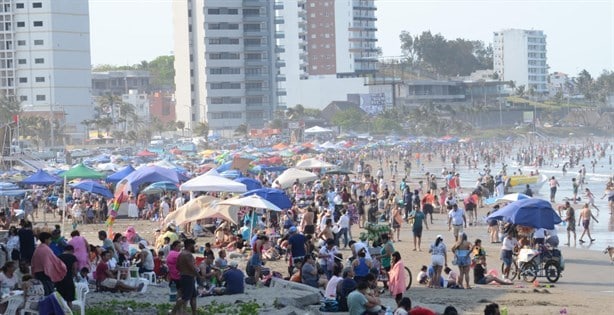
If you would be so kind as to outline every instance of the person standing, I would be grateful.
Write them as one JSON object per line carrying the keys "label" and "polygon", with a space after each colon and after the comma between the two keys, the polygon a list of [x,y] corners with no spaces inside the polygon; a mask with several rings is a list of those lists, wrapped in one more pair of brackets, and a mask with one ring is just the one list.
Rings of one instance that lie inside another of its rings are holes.
{"label": "person standing", "polygon": [[341,215],[337,223],[336,223],[339,228],[339,230],[335,235],[335,242],[336,246],[340,247],[340,240],[341,236],[343,236],[344,242],[344,249],[347,248],[349,240],[348,234],[350,226],[350,218],[345,209],[341,211]]}
{"label": "person standing", "polygon": [[448,221],[449,231],[453,229],[453,234],[455,238],[455,243],[458,239],[459,233],[463,232],[463,226],[467,229],[467,222],[464,210],[458,207],[457,202],[451,206],[451,209],[448,214],[449,219]]}
{"label": "person standing", "polygon": [[551,202],[555,202],[555,198],[557,190],[557,187],[560,186],[558,182],[555,178],[556,177],[552,176],[549,182],[550,192],[550,200]]}
{"label": "person standing", "polygon": [[580,185],[576,179],[577,178],[572,178],[573,199],[573,203],[576,204],[577,204],[579,188]]}
{"label": "person standing", "polygon": [[574,247],[576,244],[576,240],[575,221],[576,223],[575,216],[575,211],[574,209],[570,204],[568,200],[565,204],[566,216],[564,220],[567,224],[567,238],[568,242],[563,245],[570,245],[570,237],[573,232],[574,240]]}
{"label": "person standing", "polygon": [[589,188],[585,188],[585,196],[588,200],[588,205],[594,207],[599,213],[599,209],[595,204],[595,197],[593,193],[591,192]]}
{"label": "person standing", "polygon": [[67,303],[69,307],[72,307],[72,303],[75,299],[75,287],[74,276],[78,273],[79,269],[79,262],[77,258],[74,254],[74,249],[72,245],[68,245],[64,248],[64,252],[57,257],[63,262],[66,267],[66,274],[63,279],[55,284],[57,290]]}
{"label": "person standing", "polygon": [[196,277],[198,277],[199,271],[195,265],[194,252],[195,254],[195,241],[192,239],[186,239],[184,242],[184,249],[179,255],[177,262],[177,269],[180,273],[179,288],[182,295],[177,297],[177,302],[173,310],[173,314],[185,314],[185,304],[189,301],[191,309],[193,315],[197,315],[197,303],[196,298],[198,294],[196,287]]}
{"label": "person standing", "polygon": [[424,224],[427,230],[429,229],[428,224],[425,219],[426,219],[424,213],[417,206],[415,212],[408,217],[413,220],[413,224],[412,229],[414,245],[413,251],[421,251],[421,242],[423,227],[422,225]]}
{"label": "person standing", "polygon": [[400,254],[397,250],[392,255],[392,267],[389,273],[389,282],[390,294],[394,297],[396,302],[398,303],[402,297],[406,289],[407,285],[404,272],[405,267]]}
{"label": "person standing", "polygon": [[402,205],[398,204],[396,204],[393,209],[390,220],[395,233],[393,234],[393,239],[394,241],[394,234],[397,234],[396,235],[396,241],[400,243],[400,233],[403,221],[402,212]]}
{"label": "person standing", "polygon": [[455,243],[451,249],[455,256],[456,260],[456,264],[459,269],[459,278],[457,284],[462,287],[463,285],[463,279],[465,279],[466,285],[465,289],[470,289],[469,281],[469,276],[471,261],[470,253],[473,246],[467,239],[467,235],[464,233],[462,233],[459,241]]}
{"label": "person standing", "polygon": [[20,261],[24,261],[30,264],[32,260],[33,254],[35,250],[35,241],[34,234],[32,228],[32,223],[28,221],[23,221],[19,224],[23,227],[16,233],[19,238],[19,245]]}
{"label": "person standing", "polygon": [[435,199],[433,192],[429,189],[422,199],[422,208],[424,212],[425,216],[430,216],[430,221],[432,225],[433,223],[433,219],[432,215],[434,210],[434,206],[433,206]]}
{"label": "person standing", "polygon": [[429,252],[431,255],[431,260],[434,271],[434,276],[430,280],[429,287],[433,288],[441,288],[440,282],[441,274],[444,266],[447,267],[447,250],[445,245],[443,241],[443,235],[437,235],[435,243],[430,246]]}
{"label": "person standing", "polygon": [[516,239],[513,234],[511,230],[506,236],[502,242],[501,252],[500,257],[503,262],[504,267],[503,271],[504,279],[508,279],[511,265],[512,263],[514,249],[520,245]]}
{"label": "person standing", "polygon": [[583,238],[586,233],[591,243],[595,241],[596,240],[592,238],[590,234],[590,220],[591,218],[596,222],[598,223],[598,221],[592,213],[590,209],[590,207],[589,203],[585,203],[585,206],[581,209],[579,219],[584,229],[580,237],[579,242],[584,244],[585,240],[584,242]]}
{"label": "person standing", "polygon": [[46,296],[54,292],[54,283],[62,280],[65,276],[67,272],[67,269],[65,265],[59,258],[55,256],[49,245],[51,242],[51,234],[47,232],[41,232],[39,235],[40,244],[33,253],[32,260],[31,271],[35,278],[43,284],[45,295]]}

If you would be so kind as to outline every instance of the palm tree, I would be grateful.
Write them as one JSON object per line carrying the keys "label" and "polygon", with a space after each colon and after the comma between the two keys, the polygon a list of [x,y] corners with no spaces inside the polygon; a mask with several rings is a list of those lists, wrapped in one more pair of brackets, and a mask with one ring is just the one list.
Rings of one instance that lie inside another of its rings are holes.
{"label": "palm tree", "polygon": [[176,126],[178,130],[179,128],[182,132],[182,137],[184,136],[185,124],[185,122],[181,121],[176,121]]}
{"label": "palm tree", "polygon": [[209,130],[209,126],[207,122],[199,122],[193,129],[193,131],[194,135],[208,139]]}
{"label": "palm tree", "polygon": [[111,117],[112,121],[112,125],[114,125],[116,121],[116,106],[117,106],[123,103],[121,97],[109,92],[104,95],[96,98],[96,103],[98,104],[95,108],[98,117]]}
{"label": "palm tree", "polygon": [[13,116],[17,115],[21,113],[21,109],[20,102],[16,101],[14,98],[10,98],[6,96],[2,95],[0,98],[0,123],[4,123],[12,121]]}
{"label": "palm tree", "polygon": [[136,111],[134,105],[125,102],[121,102],[120,104],[119,102],[119,117],[118,121],[119,121],[123,122],[124,126],[123,130],[126,131],[128,123],[130,120],[134,120],[134,117],[138,115],[136,115]]}
{"label": "palm tree", "polygon": [[151,125],[152,130],[158,132],[158,136],[162,136],[162,132],[164,132],[166,128],[164,127],[166,127],[162,121],[157,117],[156,118],[155,116],[151,118],[151,122],[150,127]]}

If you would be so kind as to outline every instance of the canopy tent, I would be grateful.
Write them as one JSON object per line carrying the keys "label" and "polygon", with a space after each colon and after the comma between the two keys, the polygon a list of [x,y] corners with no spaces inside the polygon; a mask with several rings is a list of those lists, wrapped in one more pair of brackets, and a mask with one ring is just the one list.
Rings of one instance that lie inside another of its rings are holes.
{"label": "canopy tent", "polygon": [[262,188],[262,184],[257,180],[253,178],[245,177],[239,177],[234,179],[235,182],[241,183],[245,185],[246,186],[246,190],[249,191]]}
{"label": "canopy tent", "polygon": [[106,181],[112,183],[116,183],[120,181],[131,173],[135,171],[134,167],[131,166],[133,165],[128,165],[118,171],[117,172],[110,175],[106,178]]}
{"label": "canopy tent", "polygon": [[329,168],[334,167],[336,166],[332,164],[324,161],[319,160],[315,158],[310,158],[308,159],[303,160],[299,161],[296,165],[296,168],[301,169],[305,169],[324,168]]}
{"label": "canopy tent", "polygon": [[70,180],[79,178],[84,179],[101,179],[105,177],[105,175],[90,168],[81,163],[60,174],[60,176],[66,180]]}
{"label": "canopy tent", "polygon": [[286,188],[291,187],[297,179],[300,183],[304,183],[314,181],[319,177],[314,173],[294,168],[289,168],[276,178],[274,182],[278,182],[281,188]]}
{"label": "canopy tent", "polygon": [[237,225],[239,224],[239,219],[240,207],[236,206],[227,205],[223,205],[217,204],[217,206],[205,208],[203,212],[201,213],[201,217],[196,219],[217,218],[222,219],[230,222]]}
{"label": "canopy tent", "polygon": [[24,194],[29,190],[19,189],[19,187],[13,183],[7,182],[0,182],[0,196],[19,196]]}
{"label": "canopy tent", "polygon": [[56,183],[59,179],[59,178],[53,176],[41,169],[37,171],[37,172],[21,181],[21,184],[30,185],[51,185]]}
{"label": "canopy tent", "polygon": [[179,178],[177,172],[174,170],[156,166],[146,166],[138,169],[131,173],[119,182],[116,191],[116,195],[120,190],[126,193],[131,192],[137,194],[139,185],[146,183],[151,183],[164,181],[168,181],[177,184],[179,183]]}
{"label": "canopy tent", "polygon": [[258,209],[264,209],[274,211],[281,211],[281,209],[277,206],[263,198],[255,194],[248,196],[228,199],[220,202],[219,205],[231,205],[243,207],[250,207]]}
{"label": "canopy tent", "polygon": [[103,197],[112,198],[113,196],[112,192],[106,187],[100,183],[96,181],[89,180],[85,180],[75,184],[72,184],[71,187],[85,191],[103,196]]}
{"label": "canopy tent", "polygon": [[184,183],[180,186],[180,191],[197,191],[220,192],[244,192],[247,190],[245,185],[223,177],[214,175],[203,174],[188,181]]}
{"label": "canopy tent", "polygon": [[214,206],[219,202],[219,199],[214,197],[205,195],[196,198],[189,201],[185,204],[174,211],[168,214],[164,219],[164,223],[167,224],[173,222],[178,225],[183,224],[201,219],[206,208]]}
{"label": "canopy tent", "polygon": [[243,194],[243,196],[256,195],[260,196],[282,209],[287,209],[291,208],[292,204],[290,199],[284,191],[282,190],[270,188],[260,188],[262,189],[251,190]]}
{"label": "canopy tent", "polygon": [[155,157],[158,155],[154,152],[152,152],[146,149],[141,151],[136,154],[137,157]]}
{"label": "canopy tent", "polygon": [[332,132],[332,130],[318,126],[315,126],[304,130],[304,133],[307,134],[315,134],[328,133]]}

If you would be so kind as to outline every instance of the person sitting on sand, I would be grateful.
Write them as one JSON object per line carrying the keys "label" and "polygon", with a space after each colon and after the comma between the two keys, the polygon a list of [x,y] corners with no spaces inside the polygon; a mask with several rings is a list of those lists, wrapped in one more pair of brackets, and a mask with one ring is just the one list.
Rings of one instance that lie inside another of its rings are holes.
{"label": "person sitting on sand", "polygon": [[239,263],[236,261],[230,261],[228,270],[223,273],[220,280],[224,285],[220,287],[214,288],[213,294],[218,295],[225,295],[240,294],[244,293],[245,276],[243,272],[237,268]]}
{"label": "person sitting on sand", "polygon": [[460,287],[459,282],[460,284],[459,278],[459,274],[453,270],[449,267],[445,267],[444,269],[444,273],[446,276],[447,284],[447,288],[458,288]]}
{"label": "person sitting on sand", "polygon": [[112,255],[111,251],[105,251],[101,254],[102,260],[98,265],[96,269],[96,281],[99,286],[112,290],[117,290],[121,292],[139,291],[143,288],[144,284],[140,283],[137,287],[131,286],[121,280],[116,280],[116,276],[113,272],[118,272],[109,269],[107,262],[111,259]]}
{"label": "person sitting on sand", "polygon": [[490,274],[486,274],[486,257],[481,255],[474,268],[474,284],[488,284],[494,281],[499,284],[504,285],[511,285],[514,283],[509,280],[504,280]]}
{"label": "person sitting on sand", "polygon": [[419,284],[422,284],[427,285],[429,281],[429,277],[427,271],[428,269],[426,265],[423,265],[418,275],[417,276],[417,280]]}

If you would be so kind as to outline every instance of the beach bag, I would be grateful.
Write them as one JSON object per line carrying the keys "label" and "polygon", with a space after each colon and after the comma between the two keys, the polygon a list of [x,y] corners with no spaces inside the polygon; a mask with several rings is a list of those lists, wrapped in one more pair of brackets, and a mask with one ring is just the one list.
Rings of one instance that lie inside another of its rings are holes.
{"label": "beach bag", "polygon": [[322,312],[339,312],[339,304],[337,300],[333,299],[327,299],[323,301],[321,306],[319,310]]}

